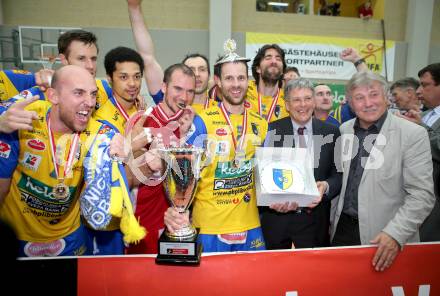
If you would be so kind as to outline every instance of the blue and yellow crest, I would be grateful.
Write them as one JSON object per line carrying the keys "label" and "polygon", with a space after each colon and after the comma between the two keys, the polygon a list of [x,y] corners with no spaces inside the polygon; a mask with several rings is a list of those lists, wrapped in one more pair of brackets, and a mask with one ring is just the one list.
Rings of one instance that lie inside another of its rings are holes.
{"label": "blue and yellow crest", "polygon": [[293,175],[291,170],[285,169],[279,169],[273,168],[273,178],[274,182],[280,189],[285,190],[289,188],[292,185],[293,181]]}

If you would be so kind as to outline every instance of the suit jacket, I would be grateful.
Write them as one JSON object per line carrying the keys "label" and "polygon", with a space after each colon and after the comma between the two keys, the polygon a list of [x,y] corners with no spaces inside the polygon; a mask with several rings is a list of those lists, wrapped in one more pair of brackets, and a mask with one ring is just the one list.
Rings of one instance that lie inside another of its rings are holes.
{"label": "suit jacket", "polygon": [[[289,238],[280,238],[276,231],[273,233],[273,227],[280,229],[290,229],[287,231],[297,238],[293,241],[297,246],[308,247],[324,247],[329,245],[330,239],[329,234],[330,212],[330,200],[338,195],[341,188],[342,178],[342,174],[338,172],[335,165],[334,156],[340,154],[335,151],[335,142],[339,138],[340,133],[337,127],[314,118],[312,118],[312,125],[314,156],[314,176],[316,181],[327,181],[329,185],[329,191],[323,198],[320,204],[314,208],[311,214],[298,216],[294,213],[279,214],[274,212],[266,207],[260,208],[263,232],[266,239],[272,239],[284,241]],[[270,122],[268,134],[266,138],[266,146],[283,147],[295,147],[294,138],[294,129],[290,116],[276,121],[271,123]],[[297,230],[303,233],[298,236]],[[288,232],[281,235],[288,236]],[[266,234],[269,230],[272,234]]]}
{"label": "suit jacket", "polygon": [[[440,239],[440,172],[440,118],[430,127],[422,124],[427,130],[431,146],[431,150],[433,163],[433,171],[434,191],[437,199],[434,207],[431,213],[426,219],[422,225],[420,229],[420,238],[422,242],[439,241]],[[426,115],[430,110],[423,112],[422,116]]]}
{"label": "suit jacket", "polygon": [[[322,199],[328,201],[337,196],[340,192],[342,180],[342,174],[337,172],[334,159],[335,152],[335,143],[340,135],[338,128],[332,125],[323,122],[313,117],[312,122],[313,136],[323,136],[321,137],[314,137],[314,176],[316,181],[327,181],[329,185],[329,193]],[[274,147],[282,147],[291,144],[295,148],[295,144],[293,140],[294,130],[290,116],[276,121],[269,124],[268,133],[268,138],[265,142]],[[324,142],[319,141],[323,138]],[[322,145],[321,144],[326,142],[326,144]]]}
{"label": "suit jacket", "polygon": [[[402,246],[407,242],[419,241],[418,228],[430,212],[435,202],[433,190],[432,167],[432,159],[428,135],[424,128],[407,120],[400,118],[389,113],[376,139],[366,163],[359,187],[358,196],[358,208],[359,228],[361,243],[366,245],[382,231],[390,235]],[[337,224],[343,208],[344,198],[350,166],[354,139],[354,131],[353,126],[356,119],[353,119],[340,126],[342,137],[342,150],[347,153],[341,155],[343,175],[342,191],[339,198],[334,200],[336,204],[335,222],[332,226],[331,233],[333,239]]]}
{"label": "suit jacket", "polygon": [[[437,198],[440,198],[440,141],[440,118],[430,127],[426,126],[427,125],[422,124],[428,132],[430,142],[431,146],[431,150],[433,162],[433,171],[434,187]],[[422,116],[426,115],[426,114],[432,110],[430,110],[423,112]]]}

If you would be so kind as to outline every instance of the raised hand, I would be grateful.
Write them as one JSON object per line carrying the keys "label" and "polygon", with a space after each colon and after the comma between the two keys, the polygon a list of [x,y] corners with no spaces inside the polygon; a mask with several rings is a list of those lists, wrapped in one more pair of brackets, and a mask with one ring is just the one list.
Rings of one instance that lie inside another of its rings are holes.
{"label": "raised hand", "polygon": [[26,106],[27,106],[39,99],[38,95],[31,98],[18,101],[12,104],[5,112],[0,115],[0,132],[7,133],[11,133],[17,130],[33,130],[32,121],[38,119],[37,113],[35,111],[31,111],[25,110]]}

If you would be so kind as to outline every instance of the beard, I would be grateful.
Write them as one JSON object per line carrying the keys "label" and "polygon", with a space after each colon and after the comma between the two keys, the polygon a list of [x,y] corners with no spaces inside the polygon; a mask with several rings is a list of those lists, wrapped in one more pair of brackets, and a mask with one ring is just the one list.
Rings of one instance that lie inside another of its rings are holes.
{"label": "beard", "polygon": [[223,99],[223,100],[227,101],[230,105],[238,106],[239,105],[243,104],[243,103],[245,99],[245,94],[244,90],[243,93],[244,95],[239,99],[234,99],[226,93],[223,92],[223,90],[221,91]]}
{"label": "beard", "polygon": [[282,71],[277,68],[279,70],[276,72],[270,72],[269,69],[271,67],[267,67],[261,74],[261,77],[263,81],[266,85],[272,86],[277,84],[282,77],[283,76]]}
{"label": "beard", "polygon": [[[75,122],[75,118],[76,112],[72,114],[72,110],[67,109],[63,106],[59,106],[58,111],[58,117],[62,124],[66,127],[72,132],[81,132],[85,129],[87,125],[78,124],[78,126]],[[90,121],[90,117],[88,120]]]}

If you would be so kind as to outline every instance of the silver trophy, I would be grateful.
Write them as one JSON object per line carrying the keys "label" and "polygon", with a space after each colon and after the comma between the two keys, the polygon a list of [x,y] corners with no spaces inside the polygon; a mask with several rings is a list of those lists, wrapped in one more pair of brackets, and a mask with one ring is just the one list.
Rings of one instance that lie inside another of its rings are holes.
{"label": "silver trophy", "polygon": [[[184,213],[192,203],[200,176],[202,157],[204,149],[192,147],[190,148],[169,148],[160,150],[161,154],[163,154],[163,158],[167,164],[167,173],[163,183],[169,203],[181,213]],[[196,236],[196,232],[192,225],[185,225],[180,229],[173,233],[166,231],[166,235],[170,238],[177,240],[181,240],[192,239]]]}
{"label": "silver trophy", "polygon": [[[187,211],[193,201],[202,168],[202,160],[204,153],[204,149],[195,147],[182,147],[178,148],[163,148],[158,150],[166,164],[166,175],[163,183],[168,201],[178,212],[183,213]],[[202,247],[197,241],[197,232],[190,223],[188,225],[184,225],[179,229],[172,233],[167,229],[159,240],[159,252],[156,262],[160,263],[183,264],[199,264]]]}
{"label": "silver trophy", "polygon": [[[56,62],[56,55],[50,54],[42,54],[41,59],[40,57],[40,62],[42,65],[44,70],[53,70],[53,66]],[[46,78],[49,88],[51,85],[53,75],[46,72],[45,75],[47,76]]]}

